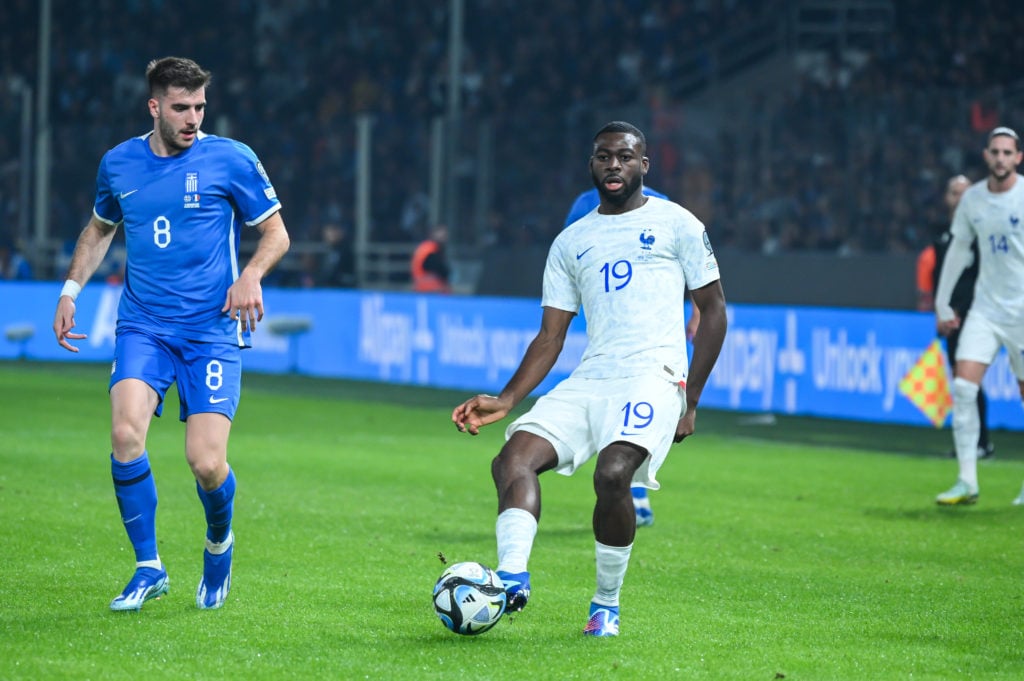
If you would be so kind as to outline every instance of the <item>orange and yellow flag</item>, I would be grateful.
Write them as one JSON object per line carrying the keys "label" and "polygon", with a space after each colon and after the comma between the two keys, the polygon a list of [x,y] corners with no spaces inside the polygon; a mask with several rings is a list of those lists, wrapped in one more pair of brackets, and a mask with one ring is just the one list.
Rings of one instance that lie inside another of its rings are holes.
{"label": "orange and yellow flag", "polygon": [[937,428],[942,427],[952,407],[952,399],[949,384],[945,354],[940,342],[937,338],[926,349],[914,365],[899,382],[899,391],[909,399],[931,422]]}

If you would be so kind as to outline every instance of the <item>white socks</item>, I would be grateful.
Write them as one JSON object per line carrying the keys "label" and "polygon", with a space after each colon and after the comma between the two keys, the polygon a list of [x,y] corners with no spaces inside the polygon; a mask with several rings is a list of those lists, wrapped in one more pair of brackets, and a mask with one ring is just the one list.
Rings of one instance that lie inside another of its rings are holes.
{"label": "white socks", "polygon": [[510,508],[499,514],[496,523],[496,531],[498,558],[498,565],[496,569],[511,573],[517,573],[526,571],[528,562],[537,530],[537,521],[531,513],[523,509],[515,508]]}
{"label": "white socks", "polygon": [[[496,523],[498,558],[497,570],[512,573],[518,573],[527,571],[528,562],[537,530],[537,520],[526,509],[510,508],[499,514]],[[618,606],[620,593],[630,557],[632,546],[620,547],[608,546],[595,541],[596,573],[597,587],[593,601],[601,605],[610,606]]]}
{"label": "white socks", "polygon": [[979,385],[958,377],[953,381],[953,429],[954,441],[959,467],[959,478],[974,490],[978,489],[977,467],[978,443],[980,432],[980,420],[977,407],[977,400]]}
{"label": "white socks", "polygon": [[597,588],[593,601],[599,605],[614,606],[619,606],[619,594],[623,583],[631,552],[632,544],[625,547],[618,547],[608,546],[595,541]]}

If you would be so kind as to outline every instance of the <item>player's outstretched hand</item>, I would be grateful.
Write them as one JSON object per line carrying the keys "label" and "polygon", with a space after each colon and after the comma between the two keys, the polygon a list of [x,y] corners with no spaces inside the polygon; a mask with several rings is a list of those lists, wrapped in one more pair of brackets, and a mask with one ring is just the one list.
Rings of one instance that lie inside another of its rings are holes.
{"label": "player's outstretched hand", "polygon": [[222,312],[227,312],[233,321],[241,319],[243,331],[255,331],[257,322],[262,320],[264,313],[261,284],[257,278],[248,276],[244,271],[228,290],[225,303]]}
{"label": "player's outstretched hand", "polygon": [[454,409],[452,415],[452,421],[460,432],[467,432],[473,435],[479,434],[479,428],[483,426],[497,421],[504,417],[510,409],[500,398],[482,394],[469,399]]}
{"label": "player's outstretched hand", "polygon": [[75,302],[68,296],[60,296],[58,303],[53,324],[53,328],[58,344],[71,352],[79,353],[79,349],[68,342],[68,339],[75,340],[81,340],[87,338],[87,334],[79,333],[72,333],[71,330],[75,325],[74,317],[76,309]]}

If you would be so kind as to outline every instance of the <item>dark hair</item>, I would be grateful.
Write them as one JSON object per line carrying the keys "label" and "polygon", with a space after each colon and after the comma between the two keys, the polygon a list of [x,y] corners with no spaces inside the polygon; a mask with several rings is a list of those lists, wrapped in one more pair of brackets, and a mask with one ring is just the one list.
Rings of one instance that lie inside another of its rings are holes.
{"label": "dark hair", "polygon": [[646,153],[646,139],[644,133],[634,125],[623,121],[612,121],[603,126],[595,135],[593,141],[596,142],[597,138],[606,133],[624,133],[631,134],[638,138],[641,148],[641,153]]}
{"label": "dark hair", "polygon": [[207,86],[211,80],[212,74],[201,68],[194,60],[178,57],[164,57],[150,62],[147,67],[146,72],[151,97],[164,94],[170,87],[180,87],[191,93]]}

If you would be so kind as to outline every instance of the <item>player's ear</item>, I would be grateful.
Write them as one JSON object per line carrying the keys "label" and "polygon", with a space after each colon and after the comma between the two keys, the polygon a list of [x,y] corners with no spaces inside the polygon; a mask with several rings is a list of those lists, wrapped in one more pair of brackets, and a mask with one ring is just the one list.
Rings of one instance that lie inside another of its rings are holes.
{"label": "player's ear", "polygon": [[150,113],[152,118],[156,119],[159,117],[160,107],[159,101],[155,98],[150,98],[147,103],[148,107]]}

